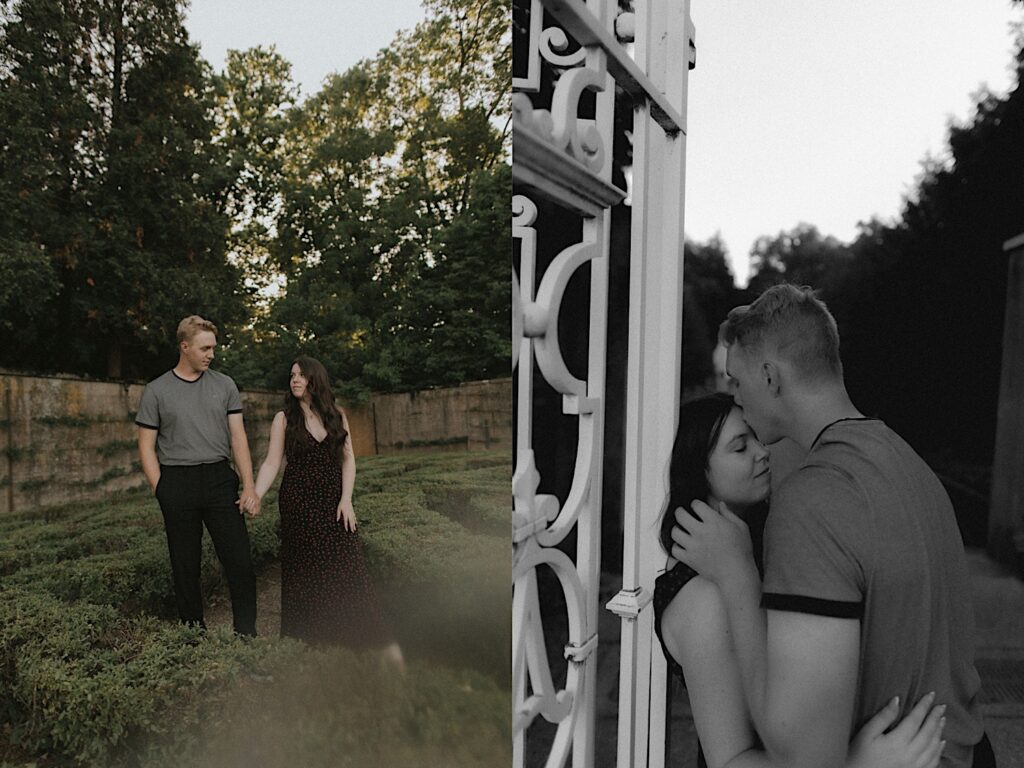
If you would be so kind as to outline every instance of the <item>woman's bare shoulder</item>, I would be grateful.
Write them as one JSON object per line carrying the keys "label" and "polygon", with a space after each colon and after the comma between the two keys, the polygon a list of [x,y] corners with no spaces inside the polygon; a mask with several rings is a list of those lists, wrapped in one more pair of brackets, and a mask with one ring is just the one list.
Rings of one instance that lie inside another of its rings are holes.
{"label": "woman's bare shoulder", "polygon": [[727,632],[727,622],[724,604],[718,589],[711,581],[698,574],[688,581],[666,607],[662,617],[662,631],[667,641],[670,636],[681,644],[700,643],[708,642],[718,638]]}

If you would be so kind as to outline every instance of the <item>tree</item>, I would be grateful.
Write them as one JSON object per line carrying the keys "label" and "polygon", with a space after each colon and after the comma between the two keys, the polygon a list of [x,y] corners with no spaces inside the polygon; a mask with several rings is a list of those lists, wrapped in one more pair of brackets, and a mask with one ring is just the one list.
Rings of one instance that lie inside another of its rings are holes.
{"label": "tree", "polygon": [[377,342],[374,321],[385,311],[387,290],[383,275],[388,266],[383,256],[403,229],[385,214],[380,189],[387,170],[386,160],[395,149],[395,135],[377,122],[377,96],[386,86],[386,76],[363,63],[329,79],[321,91],[292,113],[286,137],[287,155],[273,253],[275,265],[286,280],[285,294],[272,305],[268,322],[269,336],[291,350],[285,356],[293,357],[300,351],[320,357],[336,379],[349,388],[352,396],[365,395],[368,390],[360,380]]}
{"label": "tree", "polygon": [[[225,325],[240,317],[243,307],[236,271],[224,260],[225,219],[215,205],[225,180],[212,142],[210,74],[189,42],[182,23],[184,3],[173,0],[20,0],[5,4],[0,49],[0,93],[3,100],[3,160],[0,169],[0,198],[11,205],[6,240],[36,244],[49,258],[55,282],[39,283],[55,289],[47,299],[45,318],[9,331],[4,348],[4,363],[31,368],[117,376],[155,374],[173,347],[173,329],[181,315],[198,311]],[[27,336],[45,340],[43,344],[18,343]]]}
{"label": "tree", "polygon": [[801,223],[789,231],[781,231],[773,238],[763,236],[758,238],[751,250],[752,276],[747,287],[756,295],[772,285],[782,282],[811,286],[827,294],[831,285],[842,283],[842,274],[849,264],[850,256],[845,246],[832,235],[823,236],[814,225]]}
{"label": "tree", "polygon": [[401,143],[401,160],[393,189],[405,191],[404,200],[442,224],[452,219],[467,202],[476,171],[493,167],[507,155],[511,124],[511,53],[507,4],[494,0],[428,0],[424,3],[428,18],[411,31],[400,33],[392,45],[380,53],[378,68],[389,75],[388,99],[382,106]]}
{"label": "tree", "polygon": [[[268,49],[257,47],[244,51],[228,50],[225,72],[216,77],[215,144],[225,156],[227,179],[219,205],[229,219],[227,250],[232,260],[242,268],[248,286],[267,293],[275,283],[279,273],[273,262],[272,250],[285,175],[285,136],[291,114],[298,102],[298,90],[291,82],[291,66],[272,46]],[[257,302],[251,309],[255,313],[265,309],[266,298],[257,293],[252,296]]]}
{"label": "tree", "polygon": [[[75,269],[89,234],[86,195],[92,172],[84,148],[93,146],[101,117],[79,86],[94,79],[94,70],[88,55],[88,41],[98,22],[91,8],[49,0],[3,4],[0,40],[0,198],[5,214],[0,223],[0,267],[5,274],[16,275],[20,267],[30,270],[29,291],[6,290],[0,345],[3,365],[41,364],[46,339],[54,336],[62,325],[59,299],[66,274]],[[30,314],[17,311],[21,303],[39,310]]]}
{"label": "tree", "polygon": [[707,330],[707,340],[713,347],[717,341],[717,330],[731,308],[740,303],[741,296],[735,285],[735,280],[727,260],[728,254],[720,234],[716,233],[705,243],[686,240],[684,247],[684,284],[690,287],[693,301],[699,305]]}
{"label": "tree", "polygon": [[507,253],[511,251],[508,211],[511,170],[502,163],[493,169],[477,171],[464,209],[437,237],[437,250],[431,263],[421,263],[421,270],[403,297],[395,302],[388,318],[388,344],[369,372],[379,381],[420,382],[427,386],[450,385],[469,380],[509,376],[511,348],[510,301]]}
{"label": "tree", "polygon": [[506,164],[509,60],[505,6],[493,0],[436,0],[427,3],[428,18],[378,55],[328,79],[322,90],[291,111],[285,135],[271,262],[285,282],[283,292],[246,337],[261,350],[233,345],[231,360],[272,358],[275,368],[301,351],[321,357],[347,397],[358,398],[374,391],[406,390],[507,373],[509,304],[507,258],[495,259],[493,243],[508,241],[507,204],[510,181]]}
{"label": "tree", "polygon": [[238,270],[225,260],[226,218],[217,203],[227,180],[221,170],[224,159],[212,142],[213,95],[209,68],[199,59],[197,49],[189,44],[183,25],[182,6],[168,0],[138,0],[132,3],[114,2],[110,23],[113,52],[108,149],[95,208],[98,232],[86,268],[95,283],[76,295],[75,307],[87,318],[86,327],[94,337],[105,338],[108,355],[107,376],[121,375],[121,358],[130,360],[135,374],[157,372],[173,347],[173,329],[183,315],[199,313],[226,327],[245,316]]}
{"label": "tree", "polygon": [[705,243],[686,240],[684,247],[684,272],[682,371],[683,387],[701,387],[713,374],[712,353],[717,343],[718,328],[730,309],[741,302],[741,294],[735,286],[733,275],[728,265],[726,247],[717,232]]}

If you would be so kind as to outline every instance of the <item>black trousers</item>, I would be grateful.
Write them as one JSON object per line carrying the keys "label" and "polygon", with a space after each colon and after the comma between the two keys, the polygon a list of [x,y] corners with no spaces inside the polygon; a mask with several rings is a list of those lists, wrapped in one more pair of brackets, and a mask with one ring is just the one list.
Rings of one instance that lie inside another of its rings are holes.
{"label": "black trousers", "polygon": [[256,605],[256,587],[248,534],[244,519],[237,506],[239,478],[226,461],[192,466],[161,466],[161,476],[156,489],[156,496],[163,514],[169,550],[177,608],[181,621],[205,626],[203,618],[203,602],[200,581],[203,524],[209,533],[229,586],[232,604],[234,631],[246,635],[255,635]]}

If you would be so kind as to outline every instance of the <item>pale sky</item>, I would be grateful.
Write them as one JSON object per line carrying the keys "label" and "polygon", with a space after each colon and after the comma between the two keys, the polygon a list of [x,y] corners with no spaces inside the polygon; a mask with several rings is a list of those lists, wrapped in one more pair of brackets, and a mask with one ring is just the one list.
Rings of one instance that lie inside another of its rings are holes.
{"label": "pale sky", "polygon": [[734,274],[745,284],[750,246],[759,235],[774,235],[804,220],[848,243],[856,236],[856,223],[876,215],[887,221],[897,216],[926,154],[941,156],[950,117],[962,122],[973,113],[971,96],[983,83],[1001,96],[1010,88],[1013,39],[1010,23],[1024,15],[1007,0],[858,0],[854,3],[819,0],[692,0],[691,15],[696,29],[697,67],[690,72],[685,225],[689,237],[703,241],[719,230],[729,250]]}
{"label": "pale sky", "polygon": [[410,29],[426,17],[419,0],[381,0],[377,2],[344,0],[192,0],[187,14],[186,27],[192,40],[200,44],[203,57],[219,72],[223,70],[227,50],[276,45],[277,51],[292,64],[293,81],[300,84],[302,96],[309,96],[318,91],[325,77],[333,72],[342,72],[362,59],[373,57],[380,49],[388,45],[399,30]]}

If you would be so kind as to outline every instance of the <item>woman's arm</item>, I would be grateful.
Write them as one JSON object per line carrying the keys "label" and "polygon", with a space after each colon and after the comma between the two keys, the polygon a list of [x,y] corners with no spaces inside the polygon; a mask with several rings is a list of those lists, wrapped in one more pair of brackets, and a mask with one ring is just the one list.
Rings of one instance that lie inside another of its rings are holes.
{"label": "woman's arm", "polygon": [[261,500],[278,475],[284,456],[284,449],[286,420],[284,412],[278,412],[275,416],[271,426],[270,436],[267,456],[259,470],[255,486],[255,493]]}
{"label": "woman's arm", "polygon": [[346,436],[342,450],[341,468],[342,480],[342,495],[338,506],[336,519],[340,521],[344,520],[346,530],[355,531],[357,526],[356,519],[352,503],[352,495],[356,472],[356,465],[350,429],[344,410],[339,409],[343,426],[346,432]]}

